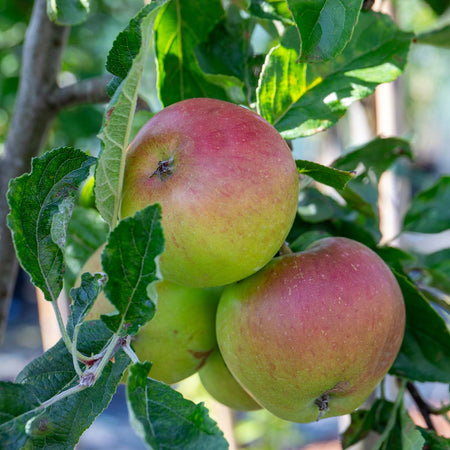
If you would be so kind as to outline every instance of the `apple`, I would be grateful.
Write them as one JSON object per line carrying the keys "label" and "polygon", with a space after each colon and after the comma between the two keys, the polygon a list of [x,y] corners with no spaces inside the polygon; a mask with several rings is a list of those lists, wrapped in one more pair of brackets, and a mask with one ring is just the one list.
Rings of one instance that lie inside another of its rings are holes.
{"label": "apple", "polygon": [[405,323],[405,311],[402,293],[396,280],[389,268],[377,254],[359,242],[338,236],[318,240],[305,251],[276,257],[263,269],[249,278],[226,287],[219,302],[216,320],[217,341],[225,363],[235,378],[256,401],[276,416],[286,420],[303,423],[318,420],[321,416],[330,417],[350,413],[362,404],[388,371],[398,352],[403,338]]}
{"label": "apple", "polygon": [[247,411],[261,409],[261,407],[239,384],[228,369],[218,349],[216,349],[209,357],[204,365],[199,371],[199,376],[203,386],[208,393],[217,401],[231,408],[242,411]]}
{"label": "apple", "polygon": [[[169,384],[177,383],[197,372],[217,346],[215,335],[215,316],[218,302],[222,288],[193,288],[181,286],[164,280],[155,283],[157,297],[155,317],[142,327],[132,341],[132,347],[141,361],[150,360],[153,364],[150,373],[150,377]],[[91,320],[98,319],[101,315],[114,312],[115,308],[101,291],[86,319]],[[87,271],[94,273],[103,271],[100,260],[102,247],[93,254],[84,267],[82,273]]]}
{"label": "apple", "polygon": [[284,241],[292,225],[297,209],[299,187],[297,170],[291,151],[279,133],[263,118],[246,108],[222,101],[206,98],[197,98],[182,101],[165,108],[154,116],[144,125],[130,144],[126,156],[121,208],[121,217],[127,217],[150,204],[160,203],[162,207],[162,221],[165,237],[165,249],[160,259],[160,268],[164,278],[181,285],[197,287],[220,286],[245,278],[263,267],[276,253]]}

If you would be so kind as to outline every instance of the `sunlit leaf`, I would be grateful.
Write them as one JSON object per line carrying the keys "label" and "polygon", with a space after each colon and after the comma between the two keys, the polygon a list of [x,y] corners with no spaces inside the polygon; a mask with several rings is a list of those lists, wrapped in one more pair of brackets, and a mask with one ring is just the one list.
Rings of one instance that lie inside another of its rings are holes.
{"label": "sunlit leaf", "polygon": [[236,83],[237,79],[226,75],[206,74],[200,69],[195,53],[196,46],[207,40],[209,33],[213,28],[223,17],[224,11],[220,0],[172,0],[164,9],[156,24],[156,50],[158,65],[158,81],[160,97],[164,106],[189,98],[198,97],[209,97],[227,100],[235,95],[239,87]]}
{"label": "sunlit leaf", "polygon": [[[297,79],[301,87],[290,92],[286,89],[280,89],[275,100],[273,93],[276,90],[264,84],[276,82],[283,87],[293,83],[288,80],[294,72],[301,73],[300,68],[291,69],[288,62],[294,59],[290,52],[275,51],[267,56],[260,77],[258,104],[258,109],[266,119],[274,125],[286,139],[293,139],[302,136],[308,136],[326,129],[335,124],[346,111],[350,104],[372,94],[378,84],[393,81],[403,72],[406,63],[412,35],[399,30],[395,24],[388,16],[371,12],[366,12],[361,14],[351,40],[342,53],[329,63],[319,63],[306,66],[306,78],[302,76]],[[290,28],[286,32],[281,45],[290,50],[295,49],[296,29]],[[285,66],[290,70],[277,72],[272,68]]]}
{"label": "sunlit leaf", "polygon": [[165,5],[166,1],[162,0],[146,6],[135,18],[131,20],[129,26],[119,35],[108,59],[110,66],[115,67],[116,76],[123,80],[119,88],[114,92],[114,96],[109,105],[104,125],[100,136],[104,145],[97,164],[94,188],[97,208],[104,219],[111,227],[115,226],[118,216],[121,192],[122,188],[126,149],[129,143],[138,90],[149,47],[153,34],[153,26],[161,8]]}

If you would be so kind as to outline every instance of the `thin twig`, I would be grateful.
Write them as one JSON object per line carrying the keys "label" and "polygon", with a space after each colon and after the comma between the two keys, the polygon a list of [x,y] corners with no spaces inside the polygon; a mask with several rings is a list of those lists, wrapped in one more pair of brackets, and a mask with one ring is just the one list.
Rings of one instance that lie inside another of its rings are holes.
{"label": "thin twig", "polygon": [[406,386],[408,391],[414,400],[421,414],[422,415],[429,430],[436,431],[430,416],[431,414],[431,409],[427,403],[423,399],[417,389],[415,385],[411,382],[407,382]]}

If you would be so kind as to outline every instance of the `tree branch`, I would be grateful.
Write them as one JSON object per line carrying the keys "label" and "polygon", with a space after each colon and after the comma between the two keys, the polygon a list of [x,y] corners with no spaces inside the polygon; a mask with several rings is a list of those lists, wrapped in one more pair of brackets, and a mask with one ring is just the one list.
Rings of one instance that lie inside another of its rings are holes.
{"label": "tree branch", "polygon": [[53,92],[48,101],[52,108],[58,111],[62,109],[84,103],[107,103],[110,99],[106,92],[106,86],[113,76],[109,75],[105,75],[94,78],[81,81],[62,88],[57,89]]}
{"label": "tree branch", "polygon": [[10,179],[16,177],[29,170],[31,158],[39,153],[47,137],[49,126],[57,111],[47,101],[50,94],[56,87],[56,80],[60,67],[62,54],[66,44],[69,31],[68,27],[59,26],[49,21],[46,11],[46,0],[35,0],[29,26],[25,38],[22,59],[22,64],[19,88],[14,112],[0,163],[0,259],[1,263],[0,280],[0,343],[6,326],[11,296],[17,272],[17,262],[10,232],[6,226],[6,218],[9,208],[5,197]]}
{"label": "tree branch", "polygon": [[415,385],[411,382],[407,382],[406,386],[408,391],[414,400],[421,414],[422,415],[429,430],[436,431],[432,421],[430,416],[432,413],[431,409],[427,403],[423,400]]}

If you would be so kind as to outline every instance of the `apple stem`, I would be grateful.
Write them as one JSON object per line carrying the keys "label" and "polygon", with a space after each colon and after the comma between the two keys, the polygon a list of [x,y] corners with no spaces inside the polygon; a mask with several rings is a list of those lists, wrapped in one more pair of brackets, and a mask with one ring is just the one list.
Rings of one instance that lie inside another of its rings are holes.
{"label": "apple stem", "polygon": [[293,252],[290,247],[288,243],[285,241],[282,245],[280,249],[279,250],[279,255],[285,255],[292,254]]}
{"label": "apple stem", "polygon": [[150,175],[150,178],[154,176],[154,175],[158,175],[161,181],[163,181],[169,177],[173,174],[174,161],[174,157],[173,155],[168,159],[163,161],[159,161],[157,169]]}
{"label": "apple stem", "polygon": [[315,404],[318,408],[319,409],[319,413],[317,418],[316,421],[318,421],[322,418],[325,413],[329,411],[329,401],[330,397],[328,393],[324,393],[326,394],[323,394],[315,400]]}

